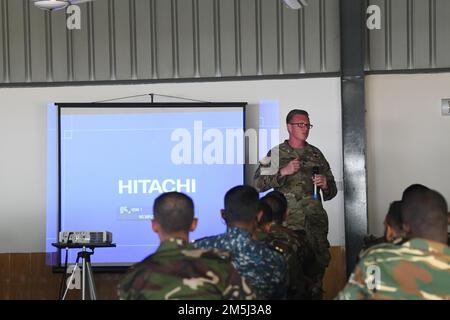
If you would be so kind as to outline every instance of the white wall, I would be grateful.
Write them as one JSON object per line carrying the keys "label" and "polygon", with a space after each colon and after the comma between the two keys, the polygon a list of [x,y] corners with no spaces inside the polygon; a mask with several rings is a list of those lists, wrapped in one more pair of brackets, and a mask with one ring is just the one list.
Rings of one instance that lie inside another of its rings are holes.
{"label": "white wall", "polygon": [[366,93],[368,156],[367,163],[368,167],[369,221],[369,229],[371,233],[381,235],[383,231],[382,223],[391,201],[400,199],[403,191],[408,185],[415,183],[421,183],[442,193],[445,198],[450,202],[450,117],[441,116],[441,98],[450,98],[450,74],[425,74],[421,75],[375,75],[366,77]]}
{"label": "white wall", "polygon": [[[320,148],[328,159],[336,179],[341,185],[342,177],[342,157],[340,79],[336,78],[320,79],[270,80],[231,82],[195,83],[181,83],[137,85],[90,86],[43,88],[0,88],[0,252],[45,252],[46,192],[46,105],[51,102],[88,102],[149,93],[156,93],[214,102],[249,102],[249,110],[257,108],[260,100],[278,100],[280,104],[280,123],[283,129],[280,135],[282,141],[287,135],[284,126],[284,120],[287,113],[291,108],[302,107],[310,112],[312,122],[315,126],[310,135],[310,142]],[[343,195],[341,189],[337,197],[325,205],[330,218],[330,231],[329,238],[332,245],[344,245]],[[149,97],[122,101],[149,101]],[[157,99],[158,103],[168,100]]]}

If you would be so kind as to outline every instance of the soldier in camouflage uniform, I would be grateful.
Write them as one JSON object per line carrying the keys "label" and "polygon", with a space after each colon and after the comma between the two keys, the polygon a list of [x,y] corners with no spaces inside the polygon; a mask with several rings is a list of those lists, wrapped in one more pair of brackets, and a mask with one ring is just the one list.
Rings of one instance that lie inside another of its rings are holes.
{"label": "soldier in camouflage uniform", "polygon": [[383,237],[377,237],[373,235],[365,236],[364,241],[363,247],[358,257],[359,260],[367,249],[373,246],[388,242],[396,244],[403,242],[404,234],[403,235],[401,216],[401,201],[395,201],[390,204],[389,209],[384,221],[384,225],[385,229]]}
{"label": "soldier in camouflage uniform", "polygon": [[412,192],[403,198],[401,212],[405,235],[409,240],[399,244],[387,243],[375,246],[366,251],[351,276],[345,288],[338,294],[337,299],[415,299],[450,300],[450,248],[446,245],[447,237],[447,204],[444,198],[436,191],[423,189]]}
{"label": "soldier in camouflage uniform", "polygon": [[305,262],[306,246],[305,239],[300,237],[295,231],[282,226],[283,218],[286,208],[283,211],[283,206],[281,200],[269,193],[269,194],[262,198],[260,202],[260,208],[259,225],[258,230],[255,234],[255,239],[262,241],[275,248],[278,248],[282,253],[286,261],[289,277],[287,299],[307,299],[311,296],[307,292],[308,278],[304,275],[303,264]]}
{"label": "soldier in camouflage uniform", "polygon": [[[265,158],[261,160],[255,175],[255,184],[261,193],[272,188],[283,193],[288,201],[289,213],[285,224],[289,228],[296,230],[302,230],[306,232],[307,239],[315,253],[317,261],[314,279],[315,284],[314,291],[315,298],[320,299],[322,295],[322,280],[330,259],[328,236],[328,219],[327,214],[322,205],[322,201],[330,200],[337,194],[337,190],[334,178],[329,165],[324,156],[319,149],[306,142],[311,127],[308,112],[295,109],[288,113],[286,120],[289,135],[289,139],[271,150]],[[314,185],[321,191],[322,195],[318,191],[318,199],[313,199]],[[319,173],[312,175],[316,168]]]}
{"label": "soldier in camouflage uniform", "polygon": [[402,201],[395,201],[390,204],[389,209],[384,221],[385,231],[384,235],[387,241],[391,242],[398,238],[404,238],[402,227],[401,212],[401,207]]}
{"label": "soldier in camouflage uniform", "polygon": [[206,299],[210,300],[225,299],[256,299],[254,292],[247,284],[244,278],[238,274],[231,261],[230,252],[213,249],[195,249],[188,242],[188,234],[195,229],[197,222],[194,218],[193,203],[189,197],[183,194],[175,192],[171,192],[162,195],[155,200],[154,209],[154,219],[152,223],[153,230],[159,235],[161,242],[156,252],[131,268],[119,286],[119,299],[133,300],[138,299]]}
{"label": "soldier in camouflage uniform", "polygon": [[247,186],[238,186],[229,190],[225,196],[225,208],[222,212],[222,216],[227,225],[227,229],[226,233],[216,236],[200,239],[194,242],[194,247],[199,248],[215,248],[229,250],[233,253],[233,261],[237,269],[245,278],[255,291],[258,297],[262,299],[282,299],[286,298],[287,285],[287,270],[285,261],[283,255],[279,252],[259,241],[253,239],[252,237],[256,230],[256,218],[258,207],[259,196],[257,191],[253,187]]}

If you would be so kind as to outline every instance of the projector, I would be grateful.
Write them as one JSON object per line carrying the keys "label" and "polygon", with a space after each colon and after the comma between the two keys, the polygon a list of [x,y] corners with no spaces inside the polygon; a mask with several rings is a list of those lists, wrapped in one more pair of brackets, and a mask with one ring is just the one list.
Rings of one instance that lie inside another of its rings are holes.
{"label": "projector", "polygon": [[61,231],[59,234],[58,242],[68,244],[112,244],[112,233],[107,231],[101,231],[97,232],[91,231]]}

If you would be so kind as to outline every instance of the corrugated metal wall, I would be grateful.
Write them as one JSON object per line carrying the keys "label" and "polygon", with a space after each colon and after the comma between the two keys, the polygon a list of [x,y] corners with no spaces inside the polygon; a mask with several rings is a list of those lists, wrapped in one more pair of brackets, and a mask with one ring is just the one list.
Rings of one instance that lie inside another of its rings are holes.
{"label": "corrugated metal wall", "polygon": [[[340,72],[339,0],[308,0],[309,6],[301,10],[292,10],[285,7],[280,0],[98,0],[81,6],[81,30],[68,31],[66,27],[66,16],[64,12],[47,13],[37,8],[28,0],[0,0],[0,83],[70,82],[76,81],[141,80],[304,74],[334,72]],[[419,69],[450,68],[450,0],[363,0],[367,5],[376,4],[381,8],[382,30],[367,31],[366,71],[412,70]]]}
{"label": "corrugated metal wall", "polygon": [[450,68],[450,0],[365,0],[368,5],[373,4],[378,5],[381,10],[382,26],[381,30],[368,31],[368,40],[366,54],[366,70],[401,70]]}
{"label": "corrugated metal wall", "polygon": [[273,75],[339,72],[339,0],[309,0],[309,6],[302,10],[292,10],[285,7],[280,0],[100,0],[80,5],[82,14],[81,30],[67,30],[65,12],[48,13],[38,9],[28,0],[0,0],[0,82],[7,83],[125,80],[134,80]]}

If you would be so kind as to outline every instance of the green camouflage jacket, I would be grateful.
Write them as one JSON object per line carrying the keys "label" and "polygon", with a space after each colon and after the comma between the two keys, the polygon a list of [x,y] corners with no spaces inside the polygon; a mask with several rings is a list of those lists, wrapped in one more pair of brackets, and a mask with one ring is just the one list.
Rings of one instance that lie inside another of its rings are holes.
{"label": "green camouflage jacket", "polygon": [[[287,141],[270,150],[266,157],[261,160],[254,177],[256,187],[261,193],[273,188],[283,193],[288,201],[289,213],[286,224],[289,228],[296,229],[304,229],[306,214],[319,217],[314,219],[313,226],[328,231],[328,221],[320,216],[327,216],[322,204],[322,196],[325,201],[333,198],[337,194],[337,190],[333,174],[327,161],[319,149],[307,143],[305,147],[300,149],[291,148]],[[312,180],[313,167],[319,167],[319,174],[326,176],[328,188],[326,191],[322,190],[322,194],[317,201],[313,199],[314,186]],[[282,177],[278,170],[284,167],[295,158],[299,158],[301,163],[299,171],[292,175]]]}
{"label": "green camouflage jacket", "polygon": [[140,299],[187,299],[191,300],[198,299],[206,300],[231,299],[247,300],[256,298],[254,292],[247,284],[244,278],[240,276],[232,264],[230,252],[214,249],[195,249],[188,243],[180,239],[172,239],[161,243],[156,252],[131,268],[119,286],[119,299],[133,300]]}
{"label": "green camouflage jacket", "polygon": [[260,241],[263,241],[283,254],[286,262],[288,274],[288,286],[287,299],[302,299],[305,295],[306,281],[302,265],[304,261],[304,253],[305,249],[304,244],[294,231],[284,227],[273,224],[269,233],[258,230],[255,234],[255,238]]}
{"label": "green camouflage jacket", "polygon": [[444,244],[422,239],[413,239],[400,245],[386,243],[372,247],[364,253],[351,276],[345,288],[340,292],[336,298],[341,300],[356,299],[430,299],[435,300],[450,299],[450,248]]}

